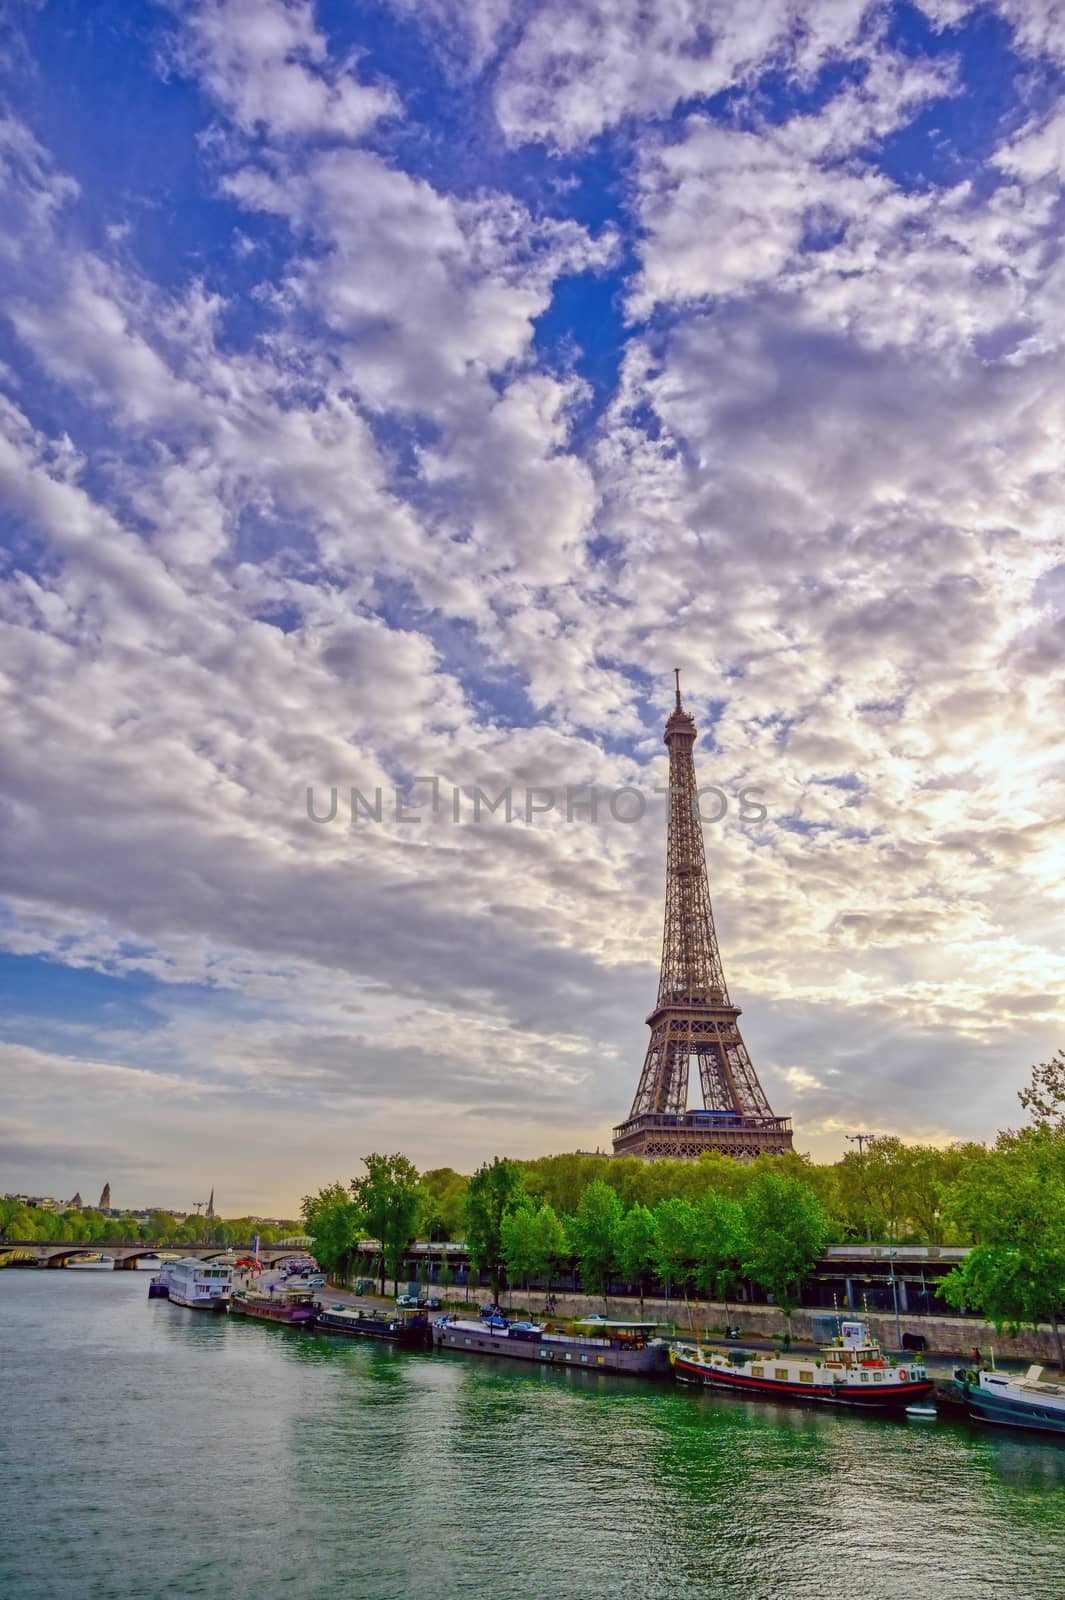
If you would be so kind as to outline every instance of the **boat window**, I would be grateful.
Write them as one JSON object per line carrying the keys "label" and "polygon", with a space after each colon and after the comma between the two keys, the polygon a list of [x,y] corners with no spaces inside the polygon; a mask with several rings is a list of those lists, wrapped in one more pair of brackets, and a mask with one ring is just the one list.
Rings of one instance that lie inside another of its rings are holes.
{"label": "boat window", "polygon": [[874,1382],[878,1383],[882,1381],[883,1375],[880,1371],[873,1373]]}
{"label": "boat window", "polygon": [[861,1374],[861,1381],[866,1384],[869,1380],[869,1374],[863,1371]]}
{"label": "boat window", "polygon": [[752,1375],[756,1377],[764,1377],[764,1367],[755,1365],[752,1368]]}
{"label": "boat window", "polygon": [[807,1383],[813,1383],[814,1379],[814,1375],[812,1370],[800,1370],[799,1376],[801,1381]]}
{"label": "boat window", "polygon": [[789,1374],[787,1369],[777,1368],[775,1371],[775,1378],[780,1381],[787,1381]]}

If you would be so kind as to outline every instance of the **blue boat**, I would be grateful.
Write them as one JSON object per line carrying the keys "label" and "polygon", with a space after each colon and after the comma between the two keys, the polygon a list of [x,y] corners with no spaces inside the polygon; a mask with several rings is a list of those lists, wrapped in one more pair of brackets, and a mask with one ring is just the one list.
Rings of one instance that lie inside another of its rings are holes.
{"label": "blue boat", "polygon": [[1042,1366],[1033,1365],[1022,1375],[992,1370],[956,1370],[954,1377],[956,1387],[964,1399],[970,1420],[984,1424],[1065,1436],[1065,1384],[1044,1380]]}

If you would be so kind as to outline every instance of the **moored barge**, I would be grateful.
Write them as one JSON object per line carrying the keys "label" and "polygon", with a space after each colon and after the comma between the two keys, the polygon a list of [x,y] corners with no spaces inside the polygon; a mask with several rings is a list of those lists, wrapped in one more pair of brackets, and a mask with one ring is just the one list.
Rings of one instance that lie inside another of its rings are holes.
{"label": "moored barge", "polygon": [[549,1332],[544,1326],[530,1321],[510,1321],[501,1315],[477,1320],[452,1317],[438,1318],[432,1330],[434,1348],[472,1355],[487,1355],[600,1372],[655,1377],[669,1374],[668,1344],[656,1336],[656,1324],[595,1319],[576,1323],[575,1327],[593,1330],[586,1333]]}
{"label": "moored barge", "polygon": [[681,1382],[700,1384],[744,1395],[881,1410],[902,1409],[932,1394],[935,1386],[920,1361],[906,1360],[896,1365],[887,1359],[864,1321],[844,1321],[837,1341],[820,1347],[818,1355],[703,1351],[699,1346],[679,1345],[671,1353],[674,1375]]}
{"label": "moored barge", "polygon": [[249,1317],[290,1327],[313,1327],[320,1309],[312,1292],[305,1287],[283,1282],[251,1285],[234,1293],[229,1305],[230,1313]]}
{"label": "moored barge", "polygon": [[358,1336],[388,1341],[397,1345],[414,1348],[427,1346],[430,1342],[429,1320],[424,1310],[398,1308],[394,1311],[341,1304],[320,1307],[317,1322],[318,1331],[350,1336]]}

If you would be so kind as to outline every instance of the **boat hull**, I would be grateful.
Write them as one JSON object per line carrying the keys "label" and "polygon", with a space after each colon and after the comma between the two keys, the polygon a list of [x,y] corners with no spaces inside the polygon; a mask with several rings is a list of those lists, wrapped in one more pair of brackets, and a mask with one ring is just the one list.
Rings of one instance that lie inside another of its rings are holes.
{"label": "boat hull", "polygon": [[190,1299],[181,1291],[170,1286],[167,1291],[166,1296],[170,1303],[189,1309],[200,1311],[223,1312],[228,1304],[228,1295],[215,1295],[198,1297],[194,1299]]}
{"label": "boat hull", "polygon": [[307,1328],[314,1326],[318,1313],[317,1306],[290,1305],[265,1303],[257,1304],[235,1297],[229,1303],[229,1312],[234,1315],[244,1316],[281,1326]]}
{"label": "boat hull", "polygon": [[1058,1414],[1051,1413],[1035,1398],[1031,1402],[1019,1400],[1011,1396],[993,1394],[964,1379],[955,1378],[955,1385],[964,1400],[970,1420],[981,1424],[1065,1437],[1065,1411]]}
{"label": "boat hull", "polygon": [[502,1330],[459,1324],[435,1324],[432,1331],[434,1348],[466,1354],[513,1359],[566,1369],[648,1377],[668,1376],[668,1347],[651,1342],[638,1349],[617,1347],[591,1339],[567,1338],[555,1335],[538,1338],[516,1338]]}
{"label": "boat hull", "polygon": [[152,1299],[156,1298],[169,1299],[169,1289],[167,1285],[154,1277],[150,1282],[148,1288],[148,1298]]}
{"label": "boat hull", "polygon": [[733,1370],[700,1363],[678,1355],[674,1361],[674,1374],[678,1381],[709,1387],[741,1395],[827,1405],[844,1406],[873,1411],[900,1410],[934,1394],[934,1385],[931,1379],[887,1384],[877,1388],[844,1382],[836,1383],[805,1384],[763,1377],[756,1378],[738,1369]]}
{"label": "boat hull", "polygon": [[407,1348],[425,1348],[430,1342],[430,1330],[428,1321],[401,1321],[386,1317],[362,1317],[340,1316],[328,1310],[321,1310],[317,1322],[317,1331],[352,1337],[363,1337],[385,1341]]}

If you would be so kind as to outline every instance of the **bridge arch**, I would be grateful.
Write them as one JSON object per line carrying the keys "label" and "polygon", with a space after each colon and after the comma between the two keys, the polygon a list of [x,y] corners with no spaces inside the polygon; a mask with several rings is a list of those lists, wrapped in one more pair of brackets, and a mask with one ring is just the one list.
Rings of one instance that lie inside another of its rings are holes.
{"label": "bridge arch", "polygon": [[0,1268],[11,1266],[36,1264],[36,1257],[32,1251],[22,1246],[9,1248],[0,1247]]}

